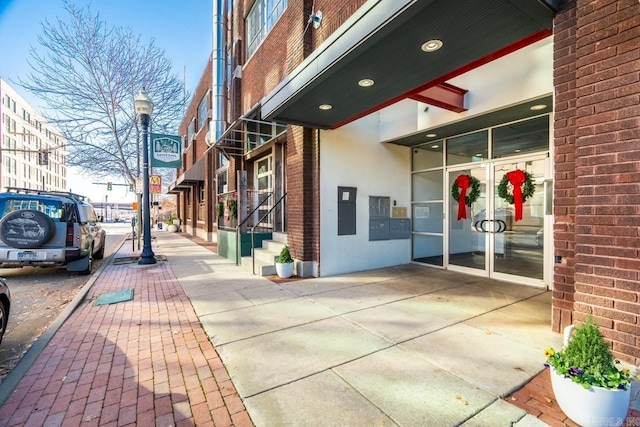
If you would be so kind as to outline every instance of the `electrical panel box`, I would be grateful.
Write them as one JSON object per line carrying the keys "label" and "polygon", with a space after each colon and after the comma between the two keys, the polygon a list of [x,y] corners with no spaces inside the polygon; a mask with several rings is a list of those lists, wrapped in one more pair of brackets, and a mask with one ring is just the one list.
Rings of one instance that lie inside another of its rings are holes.
{"label": "electrical panel box", "polygon": [[356,199],[357,187],[338,187],[338,235],[356,235]]}
{"label": "electrical panel box", "polygon": [[411,220],[408,218],[390,218],[390,239],[409,239],[411,234]]}

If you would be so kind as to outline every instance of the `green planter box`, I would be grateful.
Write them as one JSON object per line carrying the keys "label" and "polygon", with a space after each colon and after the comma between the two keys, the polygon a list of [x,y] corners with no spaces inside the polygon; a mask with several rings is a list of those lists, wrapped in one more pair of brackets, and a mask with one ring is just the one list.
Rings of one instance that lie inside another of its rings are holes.
{"label": "green planter box", "polygon": [[[236,231],[222,230],[218,229],[218,254],[237,263],[236,241]],[[251,256],[251,234],[240,234],[240,252],[241,256]],[[256,248],[262,248],[262,241],[272,239],[272,233],[254,233],[254,244]]]}

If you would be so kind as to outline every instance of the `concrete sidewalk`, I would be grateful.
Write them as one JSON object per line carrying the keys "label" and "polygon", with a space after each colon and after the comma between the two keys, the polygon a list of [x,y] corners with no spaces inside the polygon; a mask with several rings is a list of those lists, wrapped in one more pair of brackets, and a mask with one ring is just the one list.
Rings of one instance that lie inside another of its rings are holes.
{"label": "concrete sidewalk", "polygon": [[[140,266],[125,259],[133,255],[125,244],[116,255],[120,262],[107,264],[77,308],[63,324],[0,408],[0,426],[115,425],[316,426],[510,426],[542,426],[544,422],[502,399],[534,377],[543,367],[543,350],[561,338],[550,332],[550,293],[537,289],[413,265],[402,266],[338,276],[277,283],[255,276],[180,234],[156,231],[155,253],[168,259],[151,266]],[[97,296],[124,289],[134,289],[134,300],[110,305],[94,306]]]}
{"label": "concrete sidewalk", "polygon": [[157,233],[158,242],[227,369],[253,421],[259,426],[394,426],[466,425],[471,426],[545,425],[543,422],[501,399],[527,382],[543,369],[543,350],[560,337],[550,332],[550,293],[542,290],[413,265],[409,265],[327,278],[310,279],[278,284],[250,273],[175,233]]}

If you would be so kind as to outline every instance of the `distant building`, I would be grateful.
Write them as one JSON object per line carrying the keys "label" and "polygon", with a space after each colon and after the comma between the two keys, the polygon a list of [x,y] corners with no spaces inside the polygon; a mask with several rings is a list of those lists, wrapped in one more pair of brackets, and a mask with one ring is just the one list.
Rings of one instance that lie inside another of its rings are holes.
{"label": "distant building", "polygon": [[67,191],[67,155],[66,142],[59,130],[49,123],[4,80],[0,78],[0,111],[2,122],[0,129],[0,141],[1,145],[0,156],[0,186],[3,192],[8,187],[20,187],[38,189]]}

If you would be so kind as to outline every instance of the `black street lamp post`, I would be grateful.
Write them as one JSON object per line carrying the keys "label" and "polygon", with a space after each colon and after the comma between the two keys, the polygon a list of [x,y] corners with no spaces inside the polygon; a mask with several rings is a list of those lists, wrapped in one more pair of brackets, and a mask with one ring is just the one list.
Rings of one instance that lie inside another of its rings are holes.
{"label": "black street lamp post", "polygon": [[142,127],[143,153],[143,199],[142,203],[143,221],[143,249],[138,264],[156,264],[155,256],[151,246],[150,202],[149,195],[149,149],[148,144],[150,117],[153,110],[153,103],[149,97],[147,92],[143,89],[134,99],[135,108],[136,112],[139,116]]}

